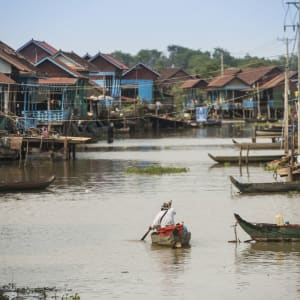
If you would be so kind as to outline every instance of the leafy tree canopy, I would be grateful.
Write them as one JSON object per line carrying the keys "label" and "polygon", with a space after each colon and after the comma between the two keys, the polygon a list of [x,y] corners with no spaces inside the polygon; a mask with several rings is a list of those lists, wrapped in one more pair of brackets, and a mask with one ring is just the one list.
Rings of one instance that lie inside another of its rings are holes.
{"label": "leafy tree canopy", "polygon": [[[247,54],[242,58],[237,58],[231,55],[229,51],[220,47],[215,48],[212,52],[206,51],[190,49],[179,45],[168,45],[166,54],[160,51],[153,49],[141,49],[135,56],[128,53],[124,53],[119,50],[111,54],[124,63],[129,67],[131,67],[138,63],[143,63],[148,66],[159,72],[164,68],[173,67],[181,68],[190,73],[188,74],[201,76],[202,78],[209,79],[219,74],[220,74],[221,64],[221,57],[223,57],[224,68],[234,67],[241,68],[265,66],[269,66],[272,65],[280,67],[284,67],[285,63],[285,57],[281,56],[276,59],[271,59],[261,58]],[[295,70],[297,67],[297,56],[293,55],[290,58],[290,68]]]}

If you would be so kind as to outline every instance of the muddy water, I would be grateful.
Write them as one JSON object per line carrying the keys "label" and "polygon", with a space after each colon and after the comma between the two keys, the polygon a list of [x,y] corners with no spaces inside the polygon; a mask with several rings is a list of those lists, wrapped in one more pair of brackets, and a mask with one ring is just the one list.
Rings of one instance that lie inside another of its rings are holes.
{"label": "muddy water", "polygon": [[[78,153],[76,161],[51,163],[46,161],[29,162],[26,171],[15,163],[1,164],[0,170],[2,178],[11,178],[14,174],[31,178],[54,173],[58,178],[47,191],[40,193],[9,193],[0,195],[0,285],[13,281],[20,286],[55,286],[59,288],[68,287],[79,293],[82,299],[267,299],[300,299],[300,244],[251,244],[243,243],[236,245],[227,242],[234,239],[233,224],[233,212],[237,212],[250,221],[273,222],[275,214],[280,211],[289,223],[300,223],[300,194],[243,196],[238,194],[229,181],[229,174],[246,181],[272,180],[272,174],[265,172],[260,165],[240,168],[236,166],[217,167],[206,154],[228,154],[239,153],[232,146],[231,138],[235,137],[243,141],[250,141],[246,137],[251,135],[251,130],[245,130],[237,125],[224,125],[221,129],[209,128],[127,139],[118,139],[111,145],[100,142],[87,151]],[[172,199],[177,212],[176,221],[184,221],[192,233],[191,248],[174,250],[151,246],[149,236],[144,243],[138,240],[143,236],[162,202]],[[127,175],[124,171],[130,166],[142,166],[156,163],[189,168],[189,173],[160,176]],[[247,235],[238,229],[239,240],[249,239]]]}

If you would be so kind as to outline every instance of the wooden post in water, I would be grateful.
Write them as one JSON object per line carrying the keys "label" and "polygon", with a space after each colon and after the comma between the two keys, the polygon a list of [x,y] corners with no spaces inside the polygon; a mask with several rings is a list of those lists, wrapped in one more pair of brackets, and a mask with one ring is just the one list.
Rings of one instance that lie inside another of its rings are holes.
{"label": "wooden post in water", "polygon": [[76,156],[76,144],[73,144],[72,147],[72,152],[73,160],[75,160]]}
{"label": "wooden post in water", "polygon": [[255,143],[256,143],[256,125],[254,128],[254,134],[252,138],[252,142]]}
{"label": "wooden post in water", "polygon": [[64,143],[64,159],[67,160],[69,159],[68,146],[68,142],[66,137],[65,136]]}
{"label": "wooden post in water", "polygon": [[246,162],[247,167],[248,166],[249,160],[249,143],[247,146]]}

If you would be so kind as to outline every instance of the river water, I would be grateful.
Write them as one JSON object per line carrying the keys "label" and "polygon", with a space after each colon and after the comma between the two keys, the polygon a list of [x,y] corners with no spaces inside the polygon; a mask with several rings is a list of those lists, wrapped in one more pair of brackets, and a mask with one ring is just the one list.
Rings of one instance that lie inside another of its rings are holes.
{"label": "river water", "polygon": [[[239,168],[233,165],[217,167],[207,154],[238,154],[230,139],[234,137],[241,141],[250,141],[251,129],[237,124],[224,124],[222,128],[197,129],[157,134],[145,137],[115,139],[114,143],[109,145],[104,141],[90,146],[88,151],[79,152],[75,161],[64,162],[30,161],[25,170],[16,163],[2,163],[0,169],[1,177],[7,179],[20,176],[34,177],[55,174],[58,179],[43,193],[11,193],[1,194],[0,205],[0,285],[14,281],[18,286],[70,288],[79,293],[82,299],[223,299],[300,299],[300,246],[296,243],[262,243],[254,244],[244,243],[236,244],[227,242],[234,239],[234,212],[238,213],[247,220],[257,222],[273,222],[278,211],[291,223],[300,223],[300,194],[285,194],[241,196],[230,183],[229,176],[233,175],[244,181],[271,181],[274,177],[259,165]],[[170,249],[151,246],[150,236],[143,242],[139,240],[147,230],[161,204],[171,199],[177,212],[176,221],[184,221],[192,233],[191,247],[187,249]],[[190,170],[186,173],[159,176],[129,175],[124,172],[130,166],[144,166],[153,164],[168,166],[185,167]],[[238,236],[242,242],[250,238],[238,228]]]}

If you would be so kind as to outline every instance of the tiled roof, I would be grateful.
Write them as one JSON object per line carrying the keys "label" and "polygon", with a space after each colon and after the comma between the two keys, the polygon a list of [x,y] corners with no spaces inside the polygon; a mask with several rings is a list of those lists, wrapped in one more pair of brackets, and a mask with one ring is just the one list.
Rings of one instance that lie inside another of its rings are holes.
{"label": "tiled roof", "polygon": [[2,83],[7,84],[11,84],[15,83],[15,81],[9,77],[2,73],[0,73],[0,84]]}
{"label": "tiled roof", "polygon": [[55,54],[54,57],[56,57],[56,58],[61,54],[69,58],[73,61],[75,62],[74,66],[68,66],[71,68],[78,71],[97,71],[97,67],[90,62],[85,59],[81,57],[73,51],[71,52],[61,51],[61,50]]}
{"label": "tiled roof", "polygon": [[0,58],[13,66],[20,71],[31,73],[29,72],[35,72],[36,70],[34,66],[20,54],[10,47],[4,43],[0,41]]}
{"label": "tiled roof", "polygon": [[38,81],[39,84],[44,85],[72,85],[76,84],[77,80],[77,78],[61,77],[51,77],[47,78],[40,78]]}
{"label": "tiled roof", "polygon": [[191,79],[186,81],[182,84],[181,88],[182,87],[183,89],[187,89],[192,88],[202,81],[206,83],[207,85],[207,82],[205,80],[201,79]]}

